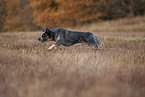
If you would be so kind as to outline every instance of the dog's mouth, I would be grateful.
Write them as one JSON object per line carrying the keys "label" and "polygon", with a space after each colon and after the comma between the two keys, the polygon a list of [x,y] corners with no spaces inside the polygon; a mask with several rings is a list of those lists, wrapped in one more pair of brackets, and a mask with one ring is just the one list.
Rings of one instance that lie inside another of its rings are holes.
{"label": "dog's mouth", "polygon": [[40,36],[38,39],[42,44],[43,42],[41,38]]}
{"label": "dog's mouth", "polygon": [[43,41],[39,41],[42,43],[43,43]]}

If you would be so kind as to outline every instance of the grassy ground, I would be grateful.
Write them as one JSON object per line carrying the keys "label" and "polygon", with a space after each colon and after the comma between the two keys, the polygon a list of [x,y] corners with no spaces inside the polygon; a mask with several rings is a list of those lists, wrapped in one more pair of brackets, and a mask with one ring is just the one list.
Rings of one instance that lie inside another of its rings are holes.
{"label": "grassy ground", "polygon": [[137,17],[139,18],[127,19],[122,19],[122,20],[106,22],[98,24],[85,25],[80,27],[70,28],[69,29],[77,30],[82,31],[90,31],[96,34],[103,43],[103,50],[96,50],[91,47],[86,45],[82,46],[62,47],[61,45],[58,49],[50,51],[46,49],[55,42],[43,43],[44,44],[39,43],[37,39],[41,34],[41,32],[19,32],[0,33],[0,97],[98,97],[145,97],[145,33],[145,17]]}

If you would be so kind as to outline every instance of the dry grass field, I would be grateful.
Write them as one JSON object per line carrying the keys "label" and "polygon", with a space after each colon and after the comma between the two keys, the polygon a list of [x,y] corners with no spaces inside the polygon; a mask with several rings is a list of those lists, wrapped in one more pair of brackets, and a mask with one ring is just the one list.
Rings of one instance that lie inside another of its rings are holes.
{"label": "dry grass field", "polygon": [[78,46],[66,47],[61,46],[57,49],[54,49],[50,51],[46,49],[55,42],[49,42],[41,44],[37,39],[41,34],[41,31],[33,32],[10,32],[0,33],[0,97],[145,97],[145,17],[136,17],[138,18],[115,20],[117,21],[109,21],[101,23],[94,24],[81,26],[80,27],[68,28],[69,29],[83,31],[89,31],[95,33],[98,37],[103,42],[103,46],[101,50],[96,50],[91,47],[86,45],[82,46]]}

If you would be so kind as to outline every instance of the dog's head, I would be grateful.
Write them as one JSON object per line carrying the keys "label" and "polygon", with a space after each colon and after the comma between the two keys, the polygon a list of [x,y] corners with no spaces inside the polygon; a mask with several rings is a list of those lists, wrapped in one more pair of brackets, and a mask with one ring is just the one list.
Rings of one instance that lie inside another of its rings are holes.
{"label": "dog's head", "polygon": [[47,27],[45,31],[43,28],[43,34],[42,32],[41,37],[38,38],[38,40],[42,43],[47,41],[51,36],[50,37],[50,32],[48,28]]}

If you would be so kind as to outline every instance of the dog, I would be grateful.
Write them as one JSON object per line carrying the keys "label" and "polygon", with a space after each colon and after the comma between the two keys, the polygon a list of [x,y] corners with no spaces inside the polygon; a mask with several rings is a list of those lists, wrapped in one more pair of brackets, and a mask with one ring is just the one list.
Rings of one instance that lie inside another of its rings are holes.
{"label": "dog", "polygon": [[38,39],[41,43],[48,41],[55,41],[56,43],[49,47],[48,50],[50,50],[54,48],[55,46],[55,48],[61,45],[69,47],[67,46],[70,46],[79,44],[83,45],[85,43],[93,47],[98,48],[98,44],[102,46],[102,42],[97,38],[97,36],[90,32],[84,32],[72,31],[65,29],[61,28],[57,28],[49,29],[47,27],[45,31],[43,28],[43,33],[41,35]]}

